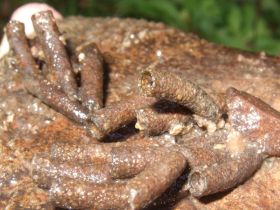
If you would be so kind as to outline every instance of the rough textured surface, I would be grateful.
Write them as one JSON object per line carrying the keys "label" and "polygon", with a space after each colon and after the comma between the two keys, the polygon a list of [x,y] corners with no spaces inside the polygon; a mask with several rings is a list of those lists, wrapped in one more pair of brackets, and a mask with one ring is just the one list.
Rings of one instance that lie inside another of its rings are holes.
{"label": "rough textured surface", "polygon": [[212,98],[202,89],[198,86],[190,81],[181,79],[178,75],[170,73],[169,71],[164,71],[166,70],[153,64],[150,66],[141,73],[141,77],[139,82],[139,86],[141,90],[145,95],[154,97],[161,98],[173,101],[186,107],[198,115],[199,115],[211,120],[216,121],[220,118],[221,112],[219,108]]}
{"label": "rough textured surface", "polygon": [[280,206],[278,197],[280,196],[279,190],[280,184],[279,185],[280,180],[279,171],[280,164],[278,159],[272,158],[266,161],[258,172],[249,180],[242,185],[235,189],[226,193],[217,195],[213,198],[210,198],[199,201],[199,200],[194,199],[195,206],[199,209],[204,209],[206,208],[211,210],[222,209],[239,209],[237,210],[246,209],[279,209]]}
{"label": "rough textured surface", "polygon": [[[98,46],[103,55],[106,66],[106,87],[105,106],[138,93],[137,80],[140,71],[156,61],[167,70],[177,74],[182,78],[192,81],[201,86],[208,93],[224,93],[227,88],[231,86],[259,97],[278,111],[280,110],[280,59],[276,57],[269,57],[262,53],[258,54],[246,53],[214,45],[191,35],[187,35],[160,24],[137,20],[128,19],[122,20],[116,19],[88,19],[75,17],[63,20],[59,26],[69,44],[69,51],[74,53],[76,46],[85,42],[94,41]],[[11,207],[11,209],[52,209],[47,194],[33,183],[29,173],[31,159],[36,154],[48,151],[54,142],[80,142],[84,143],[92,141],[82,128],[68,121],[64,117],[50,109],[35,98],[26,93],[20,81],[18,70],[14,66],[15,59],[9,55],[0,61],[0,115],[1,119],[0,130],[1,135],[0,148],[1,152],[0,177],[0,208]],[[235,189],[220,196],[203,198],[203,200],[193,200],[194,205],[199,209],[277,209],[280,205],[279,199],[280,193],[280,161],[276,158],[272,158],[265,161],[260,170],[249,180]],[[121,131],[108,136],[113,140],[123,137]]]}
{"label": "rough textured surface", "polygon": [[83,106],[86,106],[88,110],[92,111],[96,109],[99,109],[103,107],[103,59],[98,49],[94,43],[91,43],[84,46],[78,47],[77,52],[78,59],[81,64],[80,70],[81,72],[81,97],[84,102]]}
{"label": "rough textured surface", "polygon": [[32,20],[33,24],[36,34],[42,36],[37,36],[40,44],[44,52],[45,59],[49,70],[53,76],[53,80],[55,83],[60,85],[62,89],[68,96],[73,98],[77,95],[76,90],[76,84],[73,73],[71,69],[71,64],[67,58],[67,53],[64,47],[63,42],[61,42],[62,38],[60,35],[58,28],[56,24],[53,16],[51,12],[46,13],[44,12],[39,12],[32,16]]}
{"label": "rough textured surface", "polygon": [[170,103],[167,103],[168,106],[164,106],[163,104],[147,108],[135,110],[136,114],[137,120],[135,127],[141,131],[146,135],[158,135],[167,132],[174,136],[183,133],[187,133],[193,126],[192,120],[188,114],[178,106],[174,105],[170,107]]}

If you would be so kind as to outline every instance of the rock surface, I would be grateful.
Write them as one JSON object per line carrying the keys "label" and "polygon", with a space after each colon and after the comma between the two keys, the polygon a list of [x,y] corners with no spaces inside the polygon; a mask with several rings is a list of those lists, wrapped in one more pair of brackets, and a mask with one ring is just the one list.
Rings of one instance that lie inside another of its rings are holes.
{"label": "rock surface", "polygon": [[[86,42],[95,42],[103,55],[106,63],[105,86],[106,90],[105,103],[109,104],[139,93],[137,83],[140,71],[156,61],[169,71],[174,72],[184,79],[190,80],[199,85],[209,93],[225,93],[226,89],[231,86],[260,98],[280,112],[280,58],[267,56],[263,53],[254,54],[218,46],[196,37],[176,30],[159,23],[148,22],[144,20],[109,18],[93,18],[71,17],[59,22],[60,30],[66,38],[70,53],[80,44]],[[26,92],[22,86],[20,76],[14,65],[15,61],[11,53],[0,60],[0,159],[0,209],[53,209],[52,205],[48,200],[48,196],[45,191],[37,187],[30,177],[30,162],[33,156],[42,152],[47,152],[51,144],[58,141],[88,142],[90,140],[83,128],[69,121],[63,116],[57,113]],[[192,200],[196,208],[201,209],[280,209],[280,160],[276,158],[271,158],[266,160],[259,171],[249,180],[232,191],[199,200]],[[111,138],[118,138],[118,133]]]}

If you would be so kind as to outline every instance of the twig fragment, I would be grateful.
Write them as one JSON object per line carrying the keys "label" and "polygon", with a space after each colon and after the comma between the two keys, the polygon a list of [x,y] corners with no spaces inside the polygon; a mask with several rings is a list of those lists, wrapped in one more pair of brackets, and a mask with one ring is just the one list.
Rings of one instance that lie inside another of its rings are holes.
{"label": "twig fragment", "polygon": [[269,106],[259,99],[244,92],[239,91],[233,88],[229,88],[226,94],[228,114],[228,133],[226,139],[221,137],[222,143],[217,143],[215,147],[209,149],[209,151],[214,151],[216,147],[224,157],[221,162],[212,163],[212,165],[201,165],[193,168],[189,176],[188,184],[190,188],[190,191],[193,196],[200,197],[229,189],[243,182],[255,172],[259,167],[264,159],[270,156],[279,156],[279,142],[280,114]]}
{"label": "twig fragment", "polygon": [[107,210],[116,208],[123,209],[129,205],[127,203],[128,195],[123,194],[126,190],[126,186],[120,183],[116,183],[92,184],[76,180],[70,179],[61,179],[54,182],[51,186],[49,193],[51,199],[55,206],[64,208],[69,209],[86,209],[90,208],[100,210]]}
{"label": "twig fragment", "polygon": [[77,98],[77,87],[73,71],[72,72],[72,67],[70,62],[62,40],[62,37],[55,22],[54,18],[51,11],[43,11],[37,13],[32,16],[32,22],[40,43],[44,52],[45,58],[46,58],[46,62],[49,66],[49,67],[53,72],[55,76],[55,83],[59,84],[64,92],[71,98]]}
{"label": "twig fragment", "polygon": [[188,182],[190,189],[191,194],[196,197],[200,197],[218,192],[224,191],[233,187],[241,183],[248,178],[259,168],[261,164],[263,159],[260,154],[257,153],[255,149],[251,150],[249,149],[237,158],[236,156],[233,160],[228,160],[221,164],[213,164],[212,166],[204,168],[202,167],[198,168],[194,168],[190,173]]}
{"label": "twig fragment", "polygon": [[[112,179],[129,178],[139,173],[144,170],[145,166],[155,158],[154,150],[158,149],[153,142],[148,143],[144,143],[134,144],[125,142],[120,144],[99,144],[81,145],[71,144],[73,145],[65,144],[57,144],[53,145],[51,151],[50,158],[59,161],[75,161],[76,163],[90,165],[104,165],[109,167],[108,174]],[[105,168],[103,172],[106,172]]]}
{"label": "twig fragment", "polygon": [[203,90],[198,86],[190,81],[183,80],[177,75],[167,71],[162,70],[152,66],[144,70],[141,74],[139,85],[143,94],[147,96],[153,96],[159,98],[163,98],[180,104],[188,108],[198,115],[199,115],[208,119],[216,122],[221,116],[221,112],[219,108],[211,97]]}
{"label": "twig fragment", "polygon": [[77,52],[81,68],[81,84],[80,93],[82,101],[83,106],[87,107],[87,109],[91,112],[94,110],[101,109],[103,106],[103,59],[97,47],[94,43],[92,43],[78,47]]}
{"label": "twig fragment", "polygon": [[84,123],[87,119],[87,113],[81,105],[76,101],[71,100],[65,93],[58,88],[42,77],[38,68],[33,58],[30,50],[28,45],[26,37],[24,33],[24,26],[22,23],[15,21],[11,21],[7,26],[7,35],[9,43],[15,54],[18,60],[18,65],[20,69],[23,76],[23,80],[25,88],[32,94],[36,96],[46,104],[77,122]]}
{"label": "twig fragment", "polygon": [[135,110],[145,107],[150,106],[157,101],[155,100],[157,99],[150,97],[144,97],[136,96],[124,101],[120,101],[109,105],[102,109],[98,110],[96,110],[91,118],[91,120],[95,125],[96,127],[93,127],[93,135],[95,135],[94,133],[97,129],[101,134],[102,135],[98,137],[99,133],[96,138],[101,138],[107,134],[121,127],[130,123],[134,120],[136,120],[136,115]]}
{"label": "twig fragment", "polygon": [[[89,208],[89,207],[97,209],[140,209],[156,198],[167,189],[174,180],[181,174],[185,167],[185,158],[177,153],[171,152],[166,154],[166,156],[158,156],[154,162],[145,168],[146,169],[138,175],[124,183],[116,183],[108,185],[101,184],[101,185],[87,183],[70,180],[58,182],[54,182],[50,190],[50,196],[57,206],[69,208]],[[160,177],[156,174],[160,171],[161,176]],[[149,180],[145,178],[149,176]]]}
{"label": "twig fragment", "polygon": [[110,169],[108,165],[104,164],[79,165],[69,162],[60,162],[56,160],[49,159],[48,157],[40,156],[35,156],[32,161],[32,176],[34,181],[41,187],[45,188],[49,188],[54,180],[62,178],[71,178],[77,180],[85,181],[93,183],[102,183],[110,181],[112,178],[110,174]]}
{"label": "twig fragment", "polygon": [[192,127],[192,122],[190,118],[190,116],[180,113],[160,113],[155,110],[152,108],[143,108],[145,109],[140,109],[136,111],[137,118],[137,122],[135,126],[137,128],[142,131],[147,135],[157,135],[161,134],[165,132],[169,132],[172,135],[177,135],[188,132]]}

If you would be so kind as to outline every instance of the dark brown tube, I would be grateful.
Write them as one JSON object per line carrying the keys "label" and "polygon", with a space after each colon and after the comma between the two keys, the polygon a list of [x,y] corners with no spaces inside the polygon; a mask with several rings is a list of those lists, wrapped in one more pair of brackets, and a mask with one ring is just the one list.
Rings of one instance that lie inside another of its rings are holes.
{"label": "dark brown tube", "polygon": [[156,100],[155,98],[148,97],[144,97],[136,96],[124,101],[117,102],[109,105],[105,108],[96,111],[91,118],[98,130],[99,130],[105,135],[121,127],[130,123],[134,120],[136,119],[136,115],[135,110],[138,109],[152,105]]}
{"label": "dark brown tube", "polygon": [[224,191],[231,188],[236,186],[244,181],[249,177],[258,169],[261,164],[263,159],[261,155],[257,153],[255,149],[249,149],[238,157],[236,157],[221,164],[214,164],[209,167],[200,167],[192,169],[188,181],[189,189],[191,194],[196,197],[200,197],[211,194]]}
{"label": "dark brown tube", "polygon": [[44,52],[45,57],[48,68],[52,70],[55,76],[55,82],[60,85],[63,91],[71,98],[77,98],[77,87],[76,83],[70,62],[64,45],[62,41],[62,37],[55,22],[54,18],[51,11],[43,11],[37,13],[32,16],[32,22],[40,43]]}
{"label": "dark brown tube", "polygon": [[56,143],[52,145],[50,152],[50,157],[53,159],[61,161],[67,161],[74,162],[78,164],[90,164],[95,163],[97,162],[101,164],[109,162],[111,159],[112,144],[76,144],[60,143]]}
{"label": "dark brown tube", "polygon": [[98,162],[99,163],[109,163],[112,159],[112,150],[117,151],[115,148],[129,148],[133,147],[137,150],[138,146],[140,148],[146,147],[144,148],[149,148],[155,145],[157,145],[156,140],[151,141],[150,139],[141,138],[141,139],[129,142],[105,143],[107,144],[77,144],[61,143],[57,143],[53,144],[50,150],[50,158],[61,161],[71,161],[80,164],[90,164]]}
{"label": "dark brown tube", "polygon": [[69,180],[60,182],[55,182],[50,189],[50,196],[56,205],[61,207],[82,209],[86,208],[103,209],[101,210],[110,209],[140,209],[156,198],[167,189],[174,180],[181,174],[185,167],[186,162],[183,156],[174,152],[170,152],[163,156],[158,157],[154,163],[149,165],[143,172],[124,183],[116,183],[108,185],[100,184],[101,185],[93,184],[85,184],[84,182],[80,182]]}
{"label": "dark brown tube", "polygon": [[80,123],[84,123],[87,121],[88,117],[86,110],[84,110],[82,106],[76,101],[72,101],[66,94],[59,89],[58,89],[46,80],[37,77],[35,80],[31,80],[31,78],[30,78],[24,82],[25,86],[29,92],[37,97],[41,100],[46,104],[53,108],[64,115],[73,120]]}
{"label": "dark brown tube", "polygon": [[110,177],[116,179],[125,178],[129,178],[139,173],[144,170],[145,166],[150,162],[154,160],[155,156],[154,152],[157,148],[153,146],[143,145],[134,145],[124,144],[120,145],[116,144],[77,145],[55,144],[51,150],[51,159],[59,161],[75,161],[75,163],[84,164],[97,165],[104,165],[109,167],[108,173]]}
{"label": "dark brown tube", "polygon": [[154,152],[157,148],[152,147],[138,146],[128,146],[126,147],[114,147],[112,150],[112,159],[110,164],[111,166],[111,173],[113,177],[118,178],[130,178],[135,175],[138,174],[145,169],[146,165],[155,160],[155,152]]}
{"label": "dark brown tube", "polygon": [[184,156],[175,152],[166,152],[160,157],[159,157],[151,164],[141,173],[137,176],[129,181],[128,182],[126,187],[129,189],[129,198],[130,204],[129,202],[130,207],[134,207],[136,209],[142,208],[146,205],[151,202],[164,192],[165,192],[168,187],[181,175],[186,166],[186,161]]}
{"label": "dark brown tube", "polygon": [[88,110],[91,111],[99,109],[103,107],[103,59],[100,52],[97,47],[94,43],[91,43],[86,45],[82,46],[77,49],[78,58],[80,63],[81,69],[81,86],[80,93],[82,101],[83,106],[87,107]]}
{"label": "dark brown tube", "polygon": [[88,114],[86,110],[80,105],[78,101],[74,101],[69,98],[66,94],[46,80],[45,80],[41,78],[36,78],[37,81],[33,80],[28,82],[33,84],[27,84],[26,86],[29,92],[37,97],[41,100],[46,104],[53,108],[57,111],[61,113],[65,116],[79,123],[85,123],[88,119]]}
{"label": "dark brown tube", "polygon": [[93,183],[103,183],[112,180],[110,173],[110,167],[105,164],[78,165],[72,162],[66,163],[68,162],[61,162],[54,160],[50,160],[49,158],[42,156],[35,156],[32,161],[32,177],[35,182],[41,187],[45,188],[49,188],[54,180],[62,178],[71,178],[77,180],[85,181]]}
{"label": "dark brown tube", "polygon": [[191,82],[187,80],[183,80],[178,76],[170,72],[159,69],[153,66],[146,69],[142,72],[140,78],[139,85],[143,94],[147,96],[153,96],[159,98],[163,98],[180,104],[190,109],[196,114],[206,118],[210,120],[216,121],[221,117],[221,112],[219,108],[211,97],[203,90],[198,86]]}
{"label": "dark brown tube", "polygon": [[137,122],[135,126],[138,130],[144,131],[145,134],[150,135],[157,135],[161,134],[165,132],[169,132],[172,135],[177,135],[188,132],[192,127],[192,123],[190,118],[191,117],[180,113],[159,113],[155,110],[152,108],[145,108],[143,109],[136,110]]}
{"label": "dark brown tube", "polygon": [[6,28],[6,32],[9,43],[16,56],[18,60],[18,64],[20,69],[23,69],[25,74],[30,75],[38,75],[39,73],[39,69],[35,68],[36,64],[32,56],[25,34],[25,29],[24,24],[18,21],[12,20],[7,24]]}
{"label": "dark brown tube", "polygon": [[18,60],[18,65],[23,75],[23,80],[25,88],[32,94],[37,97],[45,103],[66,116],[78,122],[85,122],[87,119],[87,113],[79,103],[70,99],[66,94],[46,80],[39,74],[39,70],[35,63],[34,59],[32,57],[24,32],[24,25],[21,23],[16,21],[12,21],[6,26],[8,40],[11,47],[13,49]]}
{"label": "dark brown tube", "polygon": [[92,184],[80,181],[68,179],[62,179],[54,182],[49,190],[50,198],[56,207],[60,207],[68,209],[86,209],[91,208],[97,210],[121,209],[125,209],[128,205],[128,199],[127,194],[123,194],[126,190],[125,185],[121,183],[99,184]]}

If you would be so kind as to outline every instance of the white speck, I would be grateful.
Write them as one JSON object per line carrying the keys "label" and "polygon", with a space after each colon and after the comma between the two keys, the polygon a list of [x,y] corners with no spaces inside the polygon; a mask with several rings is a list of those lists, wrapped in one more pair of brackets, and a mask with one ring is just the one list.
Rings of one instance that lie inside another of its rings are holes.
{"label": "white speck", "polygon": [[240,54],[238,54],[237,59],[238,62],[242,62],[244,59],[244,57]]}
{"label": "white speck", "polygon": [[265,59],[266,58],[266,54],[263,50],[261,53],[260,51],[260,57],[261,59]]}
{"label": "white speck", "polygon": [[226,147],[226,145],[224,144],[215,144],[213,147],[214,150],[219,150],[227,148]]}
{"label": "white speck", "polygon": [[171,128],[170,126],[169,132],[170,134],[175,136],[181,133],[184,128],[184,124],[182,123],[178,123],[179,122],[175,123],[172,123]]}
{"label": "white speck", "polygon": [[164,137],[164,139],[173,144],[177,143],[176,142],[176,138],[173,136],[169,134],[165,134]]}
{"label": "white speck", "polygon": [[129,201],[128,199],[129,203],[131,209],[135,209],[134,203],[135,197],[136,197],[138,193],[137,190],[133,189],[131,189],[129,195]]}
{"label": "white speck", "polygon": [[161,50],[157,50],[156,53],[157,57],[161,57],[162,55],[162,51]]}
{"label": "white speck", "polygon": [[59,40],[65,45],[66,45],[66,41],[63,35],[61,35],[60,37],[59,35]]}
{"label": "white speck", "polygon": [[140,32],[139,31],[138,36],[141,40],[144,39],[147,33],[147,30],[144,30]]}
{"label": "white speck", "polygon": [[11,122],[13,122],[14,118],[14,114],[12,113],[7,116],[7,120],[6,121],[10,123]]}
{"label": "white speck", "polygon": [[74,179],[75,178],[79,177],[78,176],[78,175],[75,171],[73,174]]}
{"label": "white speck", "polygon": [[17,182],[16,178],[12,178],[10,181],[10,184],[13,185],[17,184]]}
{"label": "white speck", "polygon": [[196,122],[199,127],[204,127],[204,125],[207,129],[207,132],[210,133],[214,133],[216,131],[217,127],[216,123],[212,122],[212,121],[202,117],[194,114],[193,116]]}
{"label": "white speck", "polygon": [[47,125],[51,123],[51,121],[49,120],[45,120],[45,124],[47,124]]}
{"label": "white speck", "polygon": [[52,36],[52,34],[46,31],[45,33],[45,37],[47,41],[51,40]]}
{"label": "white speck", "polygon": [[131,41],[127,40],[125,40],[122,45],[124,48],[127,48],[131,46]]}
{"label": "white speck", "polygon": [[79,62],[83,61],[85,58],[85,54],[84,53],[80,53],[78,56],[78,58]]}

